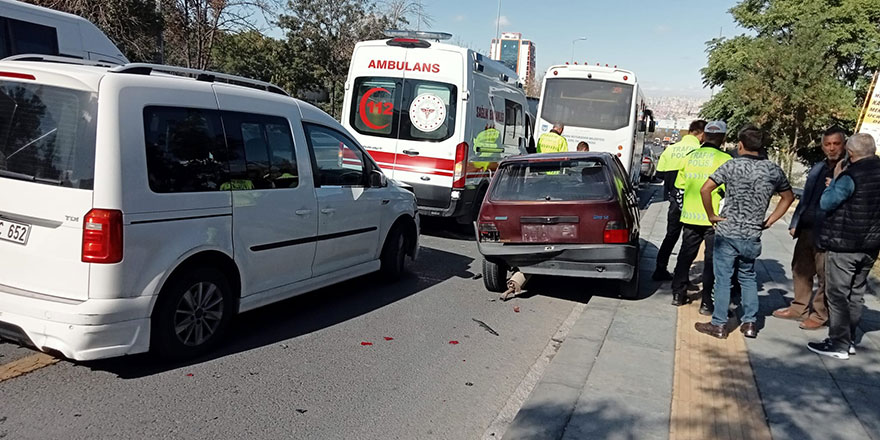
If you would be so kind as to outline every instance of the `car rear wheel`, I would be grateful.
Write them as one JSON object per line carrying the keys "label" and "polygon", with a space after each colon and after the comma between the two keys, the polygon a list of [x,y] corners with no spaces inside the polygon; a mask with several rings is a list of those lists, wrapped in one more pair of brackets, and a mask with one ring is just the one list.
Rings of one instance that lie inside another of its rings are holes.
{"label": "car rear wheel", "polygon": [[485,259],[484,258],[482,266],[483,278],[485,287],[490,291],[499,293],[504,292],[507,288],[507,277],[509,269],[506,265],[492,262]]}
{"label": "car rear wheel", "polygon": [[230,286],[226,278],[219,270],[211,268],[197,268],[171,281],[160,296],[153,314],[151,348],[164,358],[179,359],[193,357],[206,353],[221,340],[233,315],[233,303]]}

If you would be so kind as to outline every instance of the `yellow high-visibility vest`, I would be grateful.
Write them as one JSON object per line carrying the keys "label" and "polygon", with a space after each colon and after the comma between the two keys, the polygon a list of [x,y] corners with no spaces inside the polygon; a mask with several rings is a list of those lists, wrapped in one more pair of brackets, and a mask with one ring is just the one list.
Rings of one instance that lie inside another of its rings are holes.
{"label": "yellow high-visibility vest", "polygon": [[539,139],[537,145],[537,153],[548,153],[567,152],[569,151],[567,141],[564,137],[554,132],[549,132],[542,135]]}
{"label": "yellow high-visibility vest", "polygon": [[680,141],[667,147],[660,156],[657,167],[657,172],[676,171],[681,169],[688,153],[700,147],[700,141],[695,135],[685,135]]}
{"label": "yellow high-visibility vest", "polygon": [[[684,196],[681,216],[680,218],[682,223],[694,225],[711,226],[705,209],[703,205],[700,190],[711,174],[724,163],[731,159],[730,155],[713,146],[705,145],[693,151],[687,155],[679,172],[675,183],[676,187],[684,190]],[[712,192],[712,205],[715,212],[718,215],[721,197],[720,192],[724,186],[720,186]]]}

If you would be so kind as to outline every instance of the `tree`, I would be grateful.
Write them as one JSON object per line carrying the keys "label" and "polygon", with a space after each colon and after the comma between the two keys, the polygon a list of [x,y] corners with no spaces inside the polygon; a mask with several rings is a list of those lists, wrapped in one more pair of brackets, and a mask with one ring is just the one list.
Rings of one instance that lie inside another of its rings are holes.
{"label": "tree", "polygon": [[354,46],[359,41],[383,38],[383,31],[392,25],[390,19],[378,13],[373,3],[367,0],[289,0],[288,13],[279,17],[279,26],[286,31],[288,47],[302,64],[302,68],[298,70],[299,86],[298,92],[320,90],[326,90],[329,95],[329,102],[323,105],[325,111],[338,118],[341,113],[342,94]]}
{"label": "tree", "polygon": [[233,33],[243,31],[258,31],[258,15],[262,14],[265,19],[274,15],[279,0],[155,0],[160,2],[164,25],[165,51],[169,62],[199,69],[206,69],[211,67],[214,46],[224,33]]}
{"label": "tree", "polygon": [[421,0],[385,0],[383,8],[386,16],[391,24],[412,26],[415,22],[415,30],[423,30],[432,26],[434,22],[433,16],[428,13]]}
{"label": "tree", "polygon": [[102,30],[120,49],[128,59],[134,62],[141,61],[153,61],[157,54],[157,44],[159,33],[162,27],[162,20],[156,9],[156,3],[152,0],[24,0],[30,3],[74,14],[86,18]]}
{"label": "tree", "polygon": [[743,0],[730,11],[740,25],[753,31],[755,35],[742,35],[729,39],[720,38],[708,42],[708,64],[702,71],[705,86],[723,87],[702,109],[701,114],[708,118],[727,120],[732,133],[748,124],[755,124],[766,130],[770,136],[770,151],[790,174],[792,161],[798,156],[805,161],[815,160],[819,152],[815,142],[822,130],[833,124],[852,128],[858,115],[857,110],[866,91],[863,83],[870,78],[870,73],[880,67],[880,55],[876,49],[880,43],[880,2],[861,0],[819,0],[812,2],[789,0]]}
{"label": "tree", "polygon": [[299,58],[292,55],[285,42],[263,35],[259,32],[251,30],[232,34],[221,34],[214,47],[212,56],[214,69],[219,71],[272,83],[292,93],[297,89],[296,85],[300,80],[296,74],[302,70]]}

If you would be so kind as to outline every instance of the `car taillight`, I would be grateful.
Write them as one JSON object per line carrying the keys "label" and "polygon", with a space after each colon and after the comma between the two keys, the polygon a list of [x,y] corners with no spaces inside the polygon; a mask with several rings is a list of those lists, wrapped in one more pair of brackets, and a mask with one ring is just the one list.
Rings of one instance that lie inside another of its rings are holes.
{"label": "car taillight", "polygon": [[118,210],[92,209],[85,215],[84,220],[82,240],[82,262],[108,264],[121,262],[123,255],[123,239],[122,212]]}
{"label": "car taillight", "polygon": [[469,146],[465,141],[456,145],[453,181],[452,187],[455,189],[462,189],[466,187],[467,156]]}
{"label": "car taillight", "polygon": [[498,242],[500,238],[499,232],[496,226],[492,223],[478,223],[479,238],[480,242]]}
{"label": "car taillight", "polygon": [[603,236],[604,243],[628,243],[630,234],[624,223],[620,221],[608,221],[606,224]]}

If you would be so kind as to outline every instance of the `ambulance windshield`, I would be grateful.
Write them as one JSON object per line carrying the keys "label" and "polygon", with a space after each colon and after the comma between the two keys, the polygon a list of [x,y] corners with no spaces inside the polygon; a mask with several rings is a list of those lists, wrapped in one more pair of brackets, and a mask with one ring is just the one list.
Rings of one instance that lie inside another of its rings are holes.
{"label": "ambulance windshield", "polygon": [[350,122],[357,132],[366,135],[410,140],[436,142],[450,138],[454,134],[455,126],[457,89],[454,85],[431,81],[384,77],[362,77],[355,80]]}

